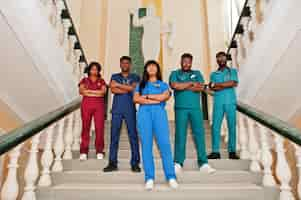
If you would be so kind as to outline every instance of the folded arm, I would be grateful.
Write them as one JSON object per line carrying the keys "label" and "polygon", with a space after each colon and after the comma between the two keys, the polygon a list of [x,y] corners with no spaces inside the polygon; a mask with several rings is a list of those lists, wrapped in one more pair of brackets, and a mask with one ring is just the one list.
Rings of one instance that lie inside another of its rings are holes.
{"label": "folded arm", "polygon": [[156,101],[163,102],[169,100],[169,99],[171,95],[169,90],[165,91],[164,93],[160,94],[153,94],[142,96],[145,98]]}
{"label": "folded arm", "polygon": [[161,101],[149,99],[145,96],[140,95],[140,93],[136,92],[134,95],[133,101],[135,102],[133,103],[140,104],[159,104],[160,102]]}
{"label": "folded arm", "polygon": [[79,88],[79,91],[80,95],[90,97],[104,97],[106,93],[106,86],[101,86],[103,87],[99,90],[90,90],[86,88],[84,84],[81,84]]}
{"label": "folded arm", "polygon": [[237,87],[238,83],[235,81],[226,81],[228,82],[218,83],[210,83],[210,87],[211,85],[210,89],[214,91],[219,91],[224,89],[229,88]]}

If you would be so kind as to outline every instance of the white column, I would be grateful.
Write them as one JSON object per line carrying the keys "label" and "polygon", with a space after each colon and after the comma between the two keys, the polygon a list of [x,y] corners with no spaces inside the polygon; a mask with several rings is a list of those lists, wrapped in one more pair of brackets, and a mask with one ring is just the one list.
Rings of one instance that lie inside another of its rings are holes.
{"label": "white column", "polygon": [[261,171],[261,166],[260,168],[258,153],[259,145],[257,140],[255,136],[255,133],[254,122],[252,119],[248,118],[247,118],[249,134],[249,148],[251,159],[250,170],[253,172],[257,172]]}
{"label": "white column", "polygon": [[275,138],[277,157],[276,172],[277,176],[281,183],[280,188],[281,192],[280,193],[280,200],[292,200],[294,199],[292,193],[290,184],[291,178],[291,174],[289,166],[286,159],[284,146],[283,145],[284,140],[281,135],[275,134]]}
{"label": "white column", "polygon": [[273,178],[271,167],[272,169],[273,160],[270,148],[270,146],[267,138],[271,136],[268,130],[268,129],[261,125],[259,125],[260,134],[261,150],[262,148],[261,155],[261,161],[264,169],[263,184],[263,185],[268,187],[272,187],[276,185],[274,177]]}
{"label": "white column", "polygon": [[239,136],[240,148],[241,149],[240,154],[240,158],[245,160],[250,158],[250,154],[248,150],[248,135],[245,123],[243,114],[239,114],[238,116],[239,124],[239,133],[238,131]]}
{"label": "white column", "polygon": [[4,200],[16,200],[18,196],[19,192],[19,187],[17,175],[17,169],[19,168],[18,161],[20,155],[20,151],[23,144],[20,144],[10,152],[9,151],[9,155],[8,174],[6,180],[2,188],[1,195],[1,199]]}
{"label": "white column", "polygon": [[33,138],[31,142],[31,148],[29,151],[29,158],[25,171],[24,176],[25,184],[24,193],[22,199],[23,200],[35,200],[36,198],[35,190],[36,188],[36,182],[39,176],[38,156],[38,151],[39,153],[38,147],[40,139],[40,135],[42,135],[40,133],[33,137]]}
{"label": "white column", "polygon": [[64,128],[65,118],[64,118],[58,122],[58,132],[54,145],[55,160],[52,169],[53,172],[59,172],[63,171],[62,158],[62,156],[64,152]]}
{"label": "white column", "polygon": [[75,150],[80,150],[80,146],[81,132],[81,122],[82,124],[81,117],[81,113],[79,108],[76,112],[75,110],[74,125],[74,132],[73,137],[74,135],[72,149]]}
{"label": "white column", "polygon": [[52,183],[50,173],[50,168],[53,162],[54,158],[52,150],[52,146],[54,129],[56,124],[54,124],[47,128],[46,132],[47,136],[46,137],[46,141],[44,151],[41,158],[41,164],[43,169],[41,175],[38,185],[44,187],[52,186],[51,185]]}
{"label": "white column", "polygon": [[67,128],[66,128],[64,136],[65,140],[65,151],[63,157],[64,160],[71,160],[72,158],[72,151],[73,135],[73,113],[72,113],[66,118],[68,118],[67,123]]}

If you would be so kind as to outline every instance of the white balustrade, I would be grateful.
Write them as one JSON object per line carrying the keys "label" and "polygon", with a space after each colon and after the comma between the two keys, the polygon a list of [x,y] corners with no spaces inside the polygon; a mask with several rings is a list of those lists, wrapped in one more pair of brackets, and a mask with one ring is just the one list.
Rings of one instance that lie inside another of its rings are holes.
{"label": "white balustrade", "polygon": [[250,166],[250,170],[253,172],[257,172],[261,171],[261,166],[260,168],[258,153],[259,145],[257,140],[255,136],[256,132],[255,134],[254,122],[252,119],[248,118],[247,119],[248,124],[249,140],[249,146],[248,144],[250,154],[251,162]]}
{"label": "white balustrade", "polygon": [[268,137],[270,137],[270,134],[267,128],[266,128],[261,125],[259,125],[260,136],[261,146],[261,162],[263,166],[264,171],[263,180],[263,185],[266,186],[271,187],[276,185],[275,180],[272,174],[272,169],[273,159],[270,146],[268,141]]}
{"label": "white balustrade", "polygon": [[19,194],[19,186],[17,174],[17,171],[19,167],[18,162],[20,154],[21,146],[22,148],[23,144],[20,144],[10,152],[9,153],[9,157],[8,172],[7,177],[5,181],[3,187],[2,185],[1,198],[3,200],[16,200]]}
{"label": "white balustrade", "polygon": [[32,200],[36,199],[35,188],[36,190],[36,182],[39,176],[38,156],[38,151],[39,153],[38,147],[41,133],[40,133],[36,135],[35,135],[32,140],[31,143],[31,147],[29,151],[29,159],[27,164],[26,167],[24,175],[25,184],[24,193],[22,199],[23,200]]}
{"label": "white balustrade", "polygon": [[290,184],[291,178],[291,172],[288,163],[286,159],[284,146],[283,144],[284,140],[281,135],[275,134],[274,133],[275,137],[276,149],[277,155],[276,174],[278,178],[280,181],[280,200],[292,200],[294,199],[292,193]]}
{"label": "white balustrade", "polygon": [[71,160],[72,158],[72,152],[73,136],[73,122],[74,114],[72,113],[66,118],[68,118],[67,123],[67,127],[64,135],[65,141],[65,151],[63,157],[64,160]]}
{"label": "white balustrade", "polygon": [[75,119],[74,126],[74,132],[73,137],[74,135],[72,149],[75,150],[80,150],[81,133],[81,113],[79,108],[76,112],[75,110],[75,114],[74,121]]}
{"label": "white balustrade", "polygon": [[250,154],[248,150],[248,135],[245,123],[243,114],[239,114],[238,117],[238,127],[239,133],[238,131],[239,136],[240,148],[240,158],[243,159],[248,159],[250,158]]}
{"label": "white balustrade", "polygon": [[58,126],[57,135],[54,146],[55,159],[54,162],[52,169],[53,172],[59,172],[63,171],[62,158],[62,156],[64,152],[64,134],[65,122],[65,118],[64,118],[58,122]]}
{"label": "white balustrade", "polygon": [[42,154],[41,160],[42,170],[40,179],[38,183],[39,186],[46,187],[50,186],[52,183],[50,173],[50,168],[53,162],[54,158],[53,152],[52,151],[52,147],[54,130],[56,123],[55,125],[51,125],[51,126],[47,128],[46,133],[46,138],[44,150]]}

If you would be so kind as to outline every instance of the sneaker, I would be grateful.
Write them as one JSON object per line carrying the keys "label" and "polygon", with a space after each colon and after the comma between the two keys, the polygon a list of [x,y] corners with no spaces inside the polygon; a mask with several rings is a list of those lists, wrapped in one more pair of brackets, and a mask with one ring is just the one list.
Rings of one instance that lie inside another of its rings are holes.
{"label": "sneaker", "polygon": [[103,160],[104,158],[104,154],[102,153],[97,153],[97,160]]}
{"label": "sneaker", "polygon": [[177,163],[175,163],[174,168],[175,168],[175,172],[176,174],[180,174],[182,171],[182,165],[181,165]]}
{"label": "sneaker", "polygon": [[118,171],[118,168],[116,164],[110,163],[109,162],[108,166],[103,169],[103,172],[109,172]]}
{"label": "sneaker", "polygon": [[80,154],[80,156],[79,160],[82,161],[86,161],[87,159],[87,154]]}
{"label": "sneaker", "polygon": [[135,173],[140,173],[141,171],[141,169],[139,165],[137,164],[138,165],[134,165],[131,167],[131,171]]}
{"label": "sneaker", "polygon": [[212,152],[211,154],[206,157],[209,159],[221,159],[220,153],[218,153]]}
{"label": "sneaker", "polygon": [[199,168],[200,172],[205,173],[211,174],[216,172],[216,169],[212,168],[209,164],[204,164]]}
{"label": "sneaker", "polygon": [[154,182],[151,178],[150,180],[147,180],[145,184],[145,189],[148,191],[152,191],[154,188]]}
{"label": "sneaker", "polygon": [[176,179],[171,179],[170,178],[169,183],[170,188],[175,189],[177,189],[179,186],[178,181],[177,183]]}
{"label": "sneaker", "polygon": [[238,160],[241,158],[235,153],[237,152],[229,152],[229,159]]}

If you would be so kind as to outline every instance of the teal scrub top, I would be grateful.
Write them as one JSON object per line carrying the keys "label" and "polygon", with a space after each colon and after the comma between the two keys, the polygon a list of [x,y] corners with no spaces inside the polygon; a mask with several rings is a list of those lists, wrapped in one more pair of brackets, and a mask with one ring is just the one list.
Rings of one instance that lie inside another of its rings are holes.
{"label": "teal scrub top", "polygon": [[[200,92],[196,92],[189,90],[174,90],[175,106],[176,109],[182,108],[185,109],[200,109],[201,107],[201,103]],[[204,83],[204,79],[200,71],[196,70],[190,70],[192,71],[185,72],[180,69],[172,72],[169,78],[169,83],[180,83],[191,82]]]}
{"label": "teal scrub top", "polygon": [[[237,71],[236,69],[227,67],[222,71],[218,70],[212,73],[211,72],[210,81],[213,83],[222,83],[230,81],[234,81],[238,83],[239,82],[238,79]],[[216,91],[214,94],[214,99],[215,103],[226,104],[236,104],[237,102],[236,92],[234,87],[232,88],[227,88],[220,91]]]}

